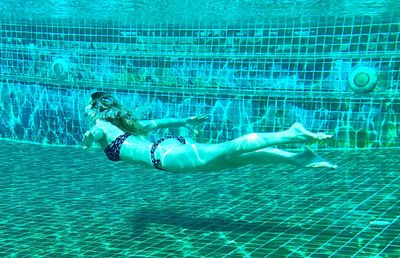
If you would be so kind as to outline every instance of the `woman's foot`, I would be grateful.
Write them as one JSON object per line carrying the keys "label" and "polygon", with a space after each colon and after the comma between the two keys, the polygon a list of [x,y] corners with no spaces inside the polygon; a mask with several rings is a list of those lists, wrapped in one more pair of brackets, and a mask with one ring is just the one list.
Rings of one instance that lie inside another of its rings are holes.
{"label": "woman's foot", "polygon": [[303,125],[299,123],[294,123],[289,129],[293,134],[294,132],[294,138],[300,142],[306,142],[319,140],[323,140],[332,138],[332,135],[328,135],[323,133],[313,133],[305,129]]}
{"label": "woman's foot", "polygon": [[314,152],[311,150],[307,148],[307,149],[300,153],[296,154],[296,159],[299,165],[304,167],[313,168],[318,168],[323,167],[327,168],[336,169],[337,165],[332,164],[323,158],[319,156]]}
{"label": "woman's foot", "polygon": [[330,169],[335,170],[337,167],[337,165],[334,165],[326,161],[320,161],[322,162],[318,162],[312,163],[306,166],[306,167],[311,168],[318,168],[322,167],[327,168],[332,168]]}

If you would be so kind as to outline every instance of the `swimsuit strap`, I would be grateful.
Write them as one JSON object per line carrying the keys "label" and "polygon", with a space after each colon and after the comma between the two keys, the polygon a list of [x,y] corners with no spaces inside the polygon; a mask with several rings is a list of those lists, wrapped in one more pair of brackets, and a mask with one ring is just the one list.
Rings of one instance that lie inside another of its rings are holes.
{"label": "swimsuit strap", "polygon": [[168,139],[177,139],[180,143],[185,144],[186,144],[186,141],[184,137],[180,136],[177,136],[179,137],[169,135],[163,138],[161,138],[155,142],[153,144],[150,151],[151,157],[151,161],[153,165],[156,169],[162,170],[166,170],[160,167],[161,163],[161,160],[159,159],[155,159],[155,152],[158,146],[164,141]]}

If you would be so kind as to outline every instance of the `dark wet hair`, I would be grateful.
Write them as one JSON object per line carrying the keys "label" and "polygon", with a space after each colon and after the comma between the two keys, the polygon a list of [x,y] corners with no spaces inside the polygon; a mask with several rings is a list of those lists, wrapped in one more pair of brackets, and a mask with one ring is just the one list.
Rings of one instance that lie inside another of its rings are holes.
{"label": "dark wet hair", "polygon": [[101,112],[114,107],[117,108],[122,108],[122,107],[116,99],[111,95],[105,92],[96,92],[91,95],[91,104],[92,108],[97,109]]}
{"label": "dark wet hair", "polygon": [[91,100],[90,104],[93,110],[95,110],[97,114],[96,117],[110,122],[125,132],[130,133],[136,135],[144,135],[149,132],[140,124],[138,119],[130,112],[124,109],[122,105],[110,94],[106,92],[96,92],[91,95]]}

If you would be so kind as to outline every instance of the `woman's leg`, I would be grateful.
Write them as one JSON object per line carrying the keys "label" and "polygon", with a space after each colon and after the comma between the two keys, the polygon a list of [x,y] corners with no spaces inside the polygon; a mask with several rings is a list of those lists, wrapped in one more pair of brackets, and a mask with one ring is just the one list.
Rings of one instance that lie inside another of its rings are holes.
{"label": "woman's leg", "polygon": [[[211,170],[231,167],[230,162],[242,155],[246,153],[250,153],[272,146],[280,144],[302,143],[330,138],[331,136],[321,133],[312,133],[308,131],[300,124],[296,123],[287,130],[282,132],[266,133],[252,133],[221,144],[194,144],[182,145],[178,147],[174,147],[167,151],[162,155],[161,162],[162,166],[168,170],[183,171],[187,170],[202,169]],[[265,152],[269,159],[276,158],[278,163],[283,161],[285,155],[278,155],[274,153]]]}
{"label": "woman's leg", "polygon": [[242,154],[259,150],[268,147],[276,145],[299,143],[304,143],[331,138],[332,136],[321,133],[313,133],[307,130],[299,123],[296,123],[287,130],[281,132],[265,133],[251,133],[227,142],[215,145],[215,147],[217,150],[215,154],[218,156],[237,156]]}
{"label": "woman's leg", "polygon": [[233,157],[228,163],[234,167],[239,167],[252,164],[258,164],[262,165],[273,164],[289,164],[302,167],[325,167],[335,169],[338,167],[328,162],[328,161],[321,157],[311,150],[307,148],[307,149],[299,153],[295,153],[281,150],[274,148],[266,148],[259,150],[253,152],[245,153],[237,157]]}

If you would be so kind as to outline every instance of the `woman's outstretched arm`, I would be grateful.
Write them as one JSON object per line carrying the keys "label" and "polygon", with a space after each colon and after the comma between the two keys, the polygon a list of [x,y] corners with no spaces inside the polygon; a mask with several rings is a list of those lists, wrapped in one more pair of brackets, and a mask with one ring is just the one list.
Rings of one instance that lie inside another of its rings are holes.
{"label": "woman's outstretched arm", "polygon": [[166,128],[181,127],[185,127],[194,132],[194,133],[198,133],[198,131],[194,128],[200,124],[204,123],[208,118],[208,116],[204,115],[197,115],[199,116],[194,116],[186,118],[181,119],[177,118],[168,118],[164,119],[148,120],[141,120],[140,122],[145,129],[149,131],[159,129]]}

